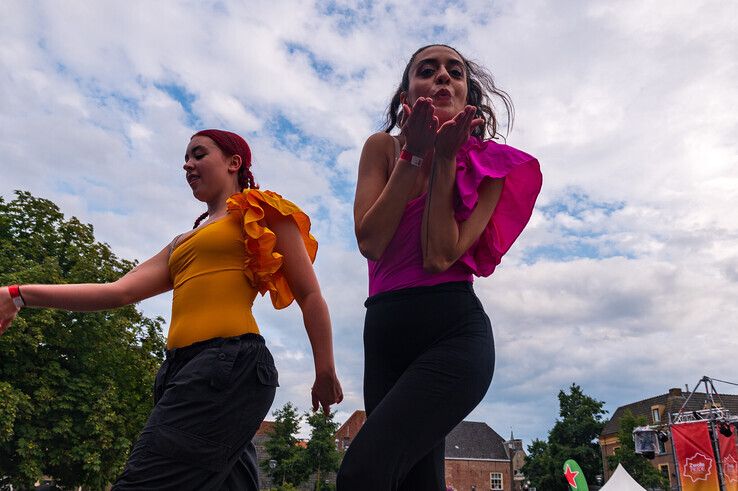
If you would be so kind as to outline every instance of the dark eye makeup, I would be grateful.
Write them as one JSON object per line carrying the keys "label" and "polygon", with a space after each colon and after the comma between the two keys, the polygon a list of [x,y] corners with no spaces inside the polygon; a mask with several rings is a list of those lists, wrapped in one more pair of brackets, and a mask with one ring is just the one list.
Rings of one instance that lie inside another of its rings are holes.
{"label": "dark eye makeup", "polygon": [[[419,66],[417,71],[417,75],[423,78],[427,78],[433,76],[439,67],[433,66],[429,64]],[[447,72],[453,77],[459,79],[464,77],[464,71],[457,63],[453,63],[452,65],[446,68]]]}
{"label": "dark eye makeup", "polygon": [[197,159],[195,160],[200,160],[209,153],[201,146],[199,145],[191,149],[190,152],[185,154],[185,162],[189,161],[190,157]]}

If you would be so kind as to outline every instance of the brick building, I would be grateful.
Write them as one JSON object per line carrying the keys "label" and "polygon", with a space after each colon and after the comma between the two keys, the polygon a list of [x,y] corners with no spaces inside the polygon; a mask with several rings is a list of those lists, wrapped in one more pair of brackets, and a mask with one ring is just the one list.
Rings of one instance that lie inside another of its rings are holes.
{"label": "brick building", "polygon": [[522,469],[526,461],[527,455],[523,447],[523,443],[521,439],[515,439],[511,430],[511,438],[506,444],[507,451],[511,459],[512,471],[512,491],[524,491],[525,476],[522,471]]}
{"label": "brick building", "polygon": [[261,424],[252,441],[256,449],[259,466],[258,470],[260,487],[262,489],[268,489],[274,486],[271,480],[261,467],[261,462],[267,459],[269,455],[264,446],[265,441],[269,438],[269,434],[273,428],[274,422],[264,420]]}
{"label": "brick building", "polygon": [[512,491],[522,489],[523,476],[520,470],[525,461],[522,441],[511,436],[511,440],[506,441],[490,427],[486,423],[463,421],[453,429],[446,439],[445,460],[446,484],[455,491],[478,491],[499,490]]}
{"label": "brick building", "polygon": [[[636,417],[641,416],[646,417],[648,425],[654,426],[663,425],[664,429],[668,429],[669,415],[678,413],[690,395],[679,388],[671,388],[668,393],[652,397],[617,408],[601,433],[599,441],[604,467],[604,478],[606,482],[614,471],[609,469],[607,462],[608,457],[614,455],[615,450],[621,446],[617,435],[620,419],[629,409]],[[660,470],[663,475],[668,476],[672,491],[678,489],[677,475],[674,466],[674,457],[671,439],[665,442],[659,442],[659,451],[651,462],[654,467]],[[706,393],[694,392],[684,410],[690,412],[709,408],[708,397]],[[716,403],[720,403],[733,414],[738,414],[738,395],[720,394],[714,398]]]}
{"label": "brick building", "polygon": [[[446,484],[457,491],[485,491],[494,490],[517,491],[522,490],[523,477],[521,469],[525,462],[525,455],[522,442],[511,435],[511,439],[506,441],[485,423],[463,421],[446,437],[445,462]],[[366,412],[356,410],[336,432],[336,441],[338,449],[342,451],[348,449],[353,439],[366,421]]]}
{"label": "brick building", "polygon": [[339,451],[344,452],[349,448],[351,442],[363,425],[366,420],[366,413],[362,410],[356,410],[343,424],[336,432],[336,437],[337,447]]}

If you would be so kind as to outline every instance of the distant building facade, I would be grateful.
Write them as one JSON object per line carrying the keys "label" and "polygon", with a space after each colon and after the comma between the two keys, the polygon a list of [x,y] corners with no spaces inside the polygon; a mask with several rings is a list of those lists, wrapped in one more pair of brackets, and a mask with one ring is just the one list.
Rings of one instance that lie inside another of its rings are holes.
{"label": "distant building facade", "polygon": [[366,414],[364,410],[356,410],[339,428],[336,433],[336,443],[338,451],[345,452],[349,447],[351,442],[366,421]]}
{"label": "distant building facade", "polygon": [[[620,419],[628,410],[636,417],[641,416],[646,417],[648,425],[653,426],[663,425],[664,429],[668,429],[669,415],[678,413],[689,397],[688,405],[684,407],[684,411],[690,412],[709,408],[706,402],[709,396],[705,393],[694,392],[692,396],[678,388],[671,388],[668,393],[652,397],[619,407],[605,426],[600,436],[599,442],[603,461],[603,472],[605,483],[615,471],[609,469],[607,460],[621,446],[617,434],[620,427]],[[678,490],[678,484],[677,471],[674,466],[674,455],[671,438],[665,442],[659,442],[659,450],[651,461],[652,465],[668,478],[671,490]],[[738,414],[738,395],[720,394],[714,402],[722,404],[733,414]]]}
{"label": "distant building facade", "polygon": [[511,433],[511,439],[507,441],[484,422],[461,421],[446,438],[445,459],[446,486],[456,491],[486,491],[490,490],[519,491],[523,489],[524,477],[521,471],[526,457],[521,440],[515,439]]}
{"label": "distant building facade", "polygon": [[511,459],[512,477],[512,491],[522,491],[528,488],[524,488],[524,484],[526,480],[524,475],[522,469],[526,461],[527,455],[523,447],[523,443],[521,439],[515,439],[513,434],[511,431],[511,438],[506,444],[509,455]]}
{"label": "distant building facade", "polygon": [[[506,441],[485,423],[463,421],[446,437],[445,462],[446,483],[448,487],[457,491],[488,491],[492,490],[519,491],[523,489],[524,476],[521,471],[526,456],[522,442],[511,435],[511,439]],[[356,410],[336,432],[336,443],[339,450],[344,451],[350,447],[351,443],[366,420],[366,412]]]}
{"label": "distant building facade", "polygon": [[265,443],[273,429],[274,422],[264,420],[261,424],[252,440],[257,452],[258,470],[260,489],[269,489],[275,487],[270,478],[264,471],[261,466],[262,461],[268,460],[269,455],[264,446]]}

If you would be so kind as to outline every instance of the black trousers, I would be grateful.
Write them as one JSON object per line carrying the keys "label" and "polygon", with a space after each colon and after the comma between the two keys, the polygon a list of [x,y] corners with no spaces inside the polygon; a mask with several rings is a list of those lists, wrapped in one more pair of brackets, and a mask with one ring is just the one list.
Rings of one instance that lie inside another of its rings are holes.
{"label": "black trousers", "polygon": [[210,339],[184,348],[171,350],[157,375],[154,390],[155,406],[130,456],[124,471],[113,486],[113,490],[258,490],[256,453],[251,440],[272,404],[278,384],[278,377],[272,356],[260,335],[246,334],[238,337]]}
{"label": "black trousers", "polygon": [[490,321],[469,283],[460,282],[406,289],[378,294],[368,299],[364,333],[365,357],[364,393],[367,420],[345,454],[337,479],[338,491],[435,491],[445,491],[444,452],[444,438],[483,398],[491,382],[494,366],[494,345]]}

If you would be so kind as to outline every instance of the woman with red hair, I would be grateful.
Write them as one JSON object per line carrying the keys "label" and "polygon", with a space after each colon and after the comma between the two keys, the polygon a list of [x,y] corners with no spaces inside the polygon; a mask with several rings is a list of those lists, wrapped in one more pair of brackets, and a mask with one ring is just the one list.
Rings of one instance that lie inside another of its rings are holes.
{"label": "woman with red hair", "polygon": [[251,172],[251,152],[245,140],[235,133],[211,129],[193,134],[185,152],[184,175],[196,199],[206,203],[208,210],[195,223],[194,229],[178,236],[161,251],[111,284],[19,285],[0,287],[0,334],[6,330],[22,307],[47,307],[78,311],[94,311],[121,307],[174,289],[166,358],[157,375],[154,390],[154,409],[131,453],[125,469],[112,489],[221,489],[258,490],[256,453],[251,440],[272,404],[278,382],[276,367],[250,309],[257,294],[269,292],[274,308],[282,309],[296,299],[303,313],[305,327],[312,346],[316,377],[312,389],[312,408],[326,411],[344,398],[335,372],[330,317],[312,266],[318,246],[310,232],[310,219],[295,205],[274,192],[258,190]]}

